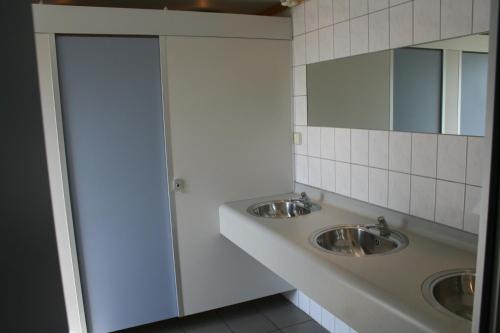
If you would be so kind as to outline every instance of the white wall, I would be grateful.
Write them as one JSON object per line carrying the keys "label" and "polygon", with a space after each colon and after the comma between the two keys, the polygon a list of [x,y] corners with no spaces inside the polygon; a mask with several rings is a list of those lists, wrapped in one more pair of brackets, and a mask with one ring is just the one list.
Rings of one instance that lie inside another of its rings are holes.
{"label": "white wall", "polygon": [[302,143],[295,146],[295,181],[322,189],[471,232],[477,233],[480,209],[481,177],[480,154],[482,138],[442,135],[311,127],[307,127],[307,93],[306,64],[360,54],[472,34],[487,31],[489,24],[489,1],[471,0],[413,0],[407,1],[385,0],[307,0],[292,10],[293,26],[294,123],[296,132],[302,133]]}

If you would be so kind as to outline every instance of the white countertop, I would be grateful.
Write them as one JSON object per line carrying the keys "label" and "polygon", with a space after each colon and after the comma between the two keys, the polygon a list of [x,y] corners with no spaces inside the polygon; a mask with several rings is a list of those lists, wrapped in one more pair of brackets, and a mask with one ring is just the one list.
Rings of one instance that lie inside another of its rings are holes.
{"label": "white countertop", "polygon": [[354,257],[337,255],[320,250],[310,245],[309,238],[314,231],[331,225],[350,224],[373,224],[375,221],[352,212],[319,202],[322,209],[311,214],[290,219],[275,219],[256,217],[247,213],[246,209],[252,204],[273,199],[286,198],[291,194],[240,201],[222,205],[219,210],[220,220],[220,233],[272,271],[313,299],[333,314],[361,333],[374,332],[378,333],[443,332],[470,332],[470,322],[434,309],[424,299],[421,292],[422,282],[431,274],[447,269],[475,267],[475,254],[432,239],[421,236],[404,229],[397,229],[405,234],[409,240],[409,245],[401,251],[385,255]]}

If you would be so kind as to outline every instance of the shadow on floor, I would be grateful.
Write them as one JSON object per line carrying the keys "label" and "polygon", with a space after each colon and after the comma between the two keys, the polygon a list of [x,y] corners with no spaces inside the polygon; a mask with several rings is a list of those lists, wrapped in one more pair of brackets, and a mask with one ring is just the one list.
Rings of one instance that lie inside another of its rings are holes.
{"label": "shadow on floor", "polygon": [[281,295],[275,295],[264,298],[202,313],[180,318],[176,318],[141,326],[119,331],[116,333],[269,333],[273,332],[292,333],[324,333],[328,332],[305,313],[292,304]]}

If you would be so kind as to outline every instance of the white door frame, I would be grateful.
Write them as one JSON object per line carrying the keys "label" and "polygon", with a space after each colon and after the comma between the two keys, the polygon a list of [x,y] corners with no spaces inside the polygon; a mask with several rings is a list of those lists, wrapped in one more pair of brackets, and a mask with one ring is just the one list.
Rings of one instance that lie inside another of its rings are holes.
{"label": "white door frame", "polygon": [[[74,231],[66,159],[61,109],[55,39],[55,34],[135,35],[159,36],[165,136],[170,134],[169,116],[167,110],[168,97],[166,61],[167,36],[228,37],[291,40],[291,18],[175,11],[125,9],[92,7],[41,5],[34,4],[33,15],[44,131],[49,178],[58,252],[69,331],[73,333],[86,333],[87,328]],[[174,260],[175,266],[178,267],[174,196],[169,191]],[[172,180],[170,140],[166,136],[165,141],[168,179]],[[179,313],[183,314],[180,276],[176,268],[176,279]]]}
{"label": "white door frame", "polygon": [[57,245],[68,324],[70,332],[83,333],[87,331],[80,278],[74,231],[66,159],[60,99],[58,75],[54,34],[44,34],[36,33],[35,37],[43,123],[51,196],[54,218]]}
{"label": "white door frame", "polygon": [[481,296],[483,292],[484,262],[485,264],[486,242],[488,217],[490,185],[491,159],[492,142],[495,92],[496,90],[495,84],[496,78],[496,65],[498,50],[497,40],[498,36],[498,18],[499,2],[495,0],[491,2],[490,13],[489,46],[487,100],[486,123],[484,143],[482,147],[482,187],[481,194],[482,198],[481,205],[481,211],[478,235],[478,244],[476,260],[476,280],[474,302],[473,307],[472,332],[479,332],[480,322],[481,302]]}

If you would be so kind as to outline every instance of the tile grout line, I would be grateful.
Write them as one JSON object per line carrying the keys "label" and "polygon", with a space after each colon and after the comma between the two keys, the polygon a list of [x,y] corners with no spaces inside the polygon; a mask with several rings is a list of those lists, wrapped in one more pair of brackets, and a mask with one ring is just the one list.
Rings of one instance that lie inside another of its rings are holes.
{"label": "tile grout line", "polygon": [[415,26],[414,21],[414,9],[415,3],[416,2],[412,1],[411,10],[412,11],[411,18],[412,33],[411,36],[411,45],[414,45],[415,42],[414,41]]}
{"label": "tile grout line", "polygon": [[348,26],[349,32],[348,31],[349,37],[349,54],[345,57],[351,56],[352,54],[351,50],[352,46],[351,39],[351,20],[350,15],[351,7],[350,5],[351,1],[349,0],[348,2],[349,10],[348,8],[349,16],[349,22]]}
{"label": "tile grout line", "polygon": [[[291,325],[283,326],[285,327],[280,327],[273,321],[263,312],[259,309],[258,308],[258,312],[262,315],[268,320],[276,327],[279,332],[282,332],[282,329],[288,328],[307,322],[312,320],[308,313],[305,312],[297,306],[288,300],[286,301],[289,303],[299,310],[305,313],[306,313],[306,315],[310,317],[310,319],[303,321]],[[276,332],[276,330],[274,331],[270,331],[272,332]]]}
{"label": "tile grout line", "polygon": [[387,209],[389,206],[389,171],[390,165],[389,167],[390,159],[390,146],[389,148],[390,140],[390,132],[388,132],[387,135],[387,188],[386,205]]}
{"label": "tile grout line", "polygon": [[368,186],[367,184],[368,194],[367,192],[368,199],[368,203],[370,199],[370,194],[369,196],[370,190],[370,155],[371,157],[370,150],[370,146],[371,148],[370,141],[370,130],[367,130],[367,137],[368,141],[367,143],[368,151],[367,170],[368,176],[367,174],[368,181]]}
{"label": "tile grout line", "polygon": [[474,5],[476,0],[472,0],[471,3],[471,25],[470,34],[474,34]]}
{"label": "tile grout line", "polygon": [[[320,50],[319,33],[320,28],[319,23],[319,0],[316,0],[316,4],[317,20],[317,40],[317,61],[320,62]],[[321,133],[320,134],[321,136]]]}
{"label": "tile grout line", "polygon": [[[413,158],[413,134],[410,134],[410,164],[409,169],[411,173],[412,168]],[[412,177],[410,173],[410,187],[409,200],[408,213],[409,215],[411,214],[412,200],[411,202],[412,196]]]}
{"label": "tile grout line", "polygon": [[442,32],[443,34],[442,29],[442,0],[439,0],[439,38],[442,39]]}
{"label": "tile grout line", "polygon": [[387,21],[388,29],[388,45],[387,45],[389,50],[391,50],[391,23],[390,25],[391,19],[391,9],[389,1],[391,0],[387,0],[389,5],[388,9],[387,7],[388,15],[388,23]]}
{"label": "tile grout line", "polygon": [[231,333],[235,333],[227,323],[224,319],[222,315],[217,311],[215,312],[217,319],[218,317],[221,321]]}
{"label": "tile grout line", "polygon": [[[457,184],[471,186],[479,188],[482,188],[482,186],[468,183],[466,182],[461,182],[439,177],[433,177],[417,173],[407,172],[396,169],[376,167],[377,166],[370,166],[369,163],[367,164],[348,162],[341,160],[333,159],[324,157],[320,157],[309,155],[309,153],[303,154],[305,153],[294,153],[294,154],[299,156],[317,158],[325,160],[347,164],[352,164],[358,166],[366,167],[376,169],[383,171],[393,172],[406,175],[436,180]],[[297,126],[308,127],[308,126],[297,125]],[[412,132],[408,134],[413,134]]]}
{"label": "tile grout line", "polygon": [[[466,229],[465,228],[465,216],[466,204],[467,190],[467,186],[468,185],[464,184],[464,198],[463,203],[462,222],[462,230]],[[469,139],[467,136],[466,140],[465,161],[465,184],[467,181],[467,173],[468,157],[469,143]]]}
{"label": "tile grout line", "polygon": [[[286,329],[294,327],[311,321],[317,322],[305,312],[303,311],[305,313],[308,315],[310,319],[304,321],[298,322],[294,324],[282,327],[283,328],[279,328],[280,331],[283,331],[281,330]],[[301,309],[300,308],[298,309],[302,311]]]}
{"label": "tile grout line", "polygon": [[353,177],[352,170],[352,130],[353,129],[349,130],[349,165],[350,163],[349,168],[349,197],[353,198],[352,197],[352,179]]}
{"label": "tile grout line", "polygon": [[436,163],[435,167],[436,173],[435,191],[434,206],[434,222],[438,222],[436,221],[437,211],[437,191],[438,183],[437,179],[438,175],[438,166],[439,160],[438,162],[439,156],[439,136],[437,136],[436,141]]}

